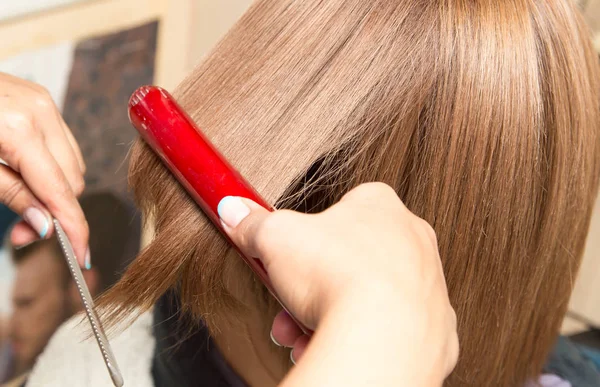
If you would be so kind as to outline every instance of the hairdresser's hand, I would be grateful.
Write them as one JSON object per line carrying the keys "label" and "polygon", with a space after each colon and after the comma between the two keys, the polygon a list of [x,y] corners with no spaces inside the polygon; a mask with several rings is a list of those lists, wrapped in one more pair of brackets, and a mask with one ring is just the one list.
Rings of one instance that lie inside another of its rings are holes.
{"label": "hairdresser's hand", "polygon": [[376,386],[397,385],[425,386],[440,385],[454,367],[458,357],[458,340],[456,330],[456,317],[449,301],[434,231],[427,223],[410,212],[403,204],[392,189],[384,184],[373,183],[361,186],[351,191],[337,204],[320,214],[309,215],[286,211],[268,212],[247,199],[227,198],[220,204],[220,215],[232,240],[248,254],[262,260],[278,293],[291,312],[307,325],[316,329],[310,343],[283,313],[278,316],[273,327],[273,336],[280,344],[294,348],[292,355],[296,361],[301,360],[285,381],[286,385],[323,385]]}
{"label": "hairdresser's hand", "polygon": [[49,237],[53,231],[51,214],[60,221],[72,242],[77,256],[82,264],[87,253],[88,227],[81,209],[76,199],[83,191],[85,166],[80,150],[71,132],[65,123],[47,91],[43,87],[24,80],[0,73],[0,157],[8,166],[0,164],[0,201],[21,216],[25,221],[16,226],[11,235],[12,243],[18,246],[32,242],[36,239]]}

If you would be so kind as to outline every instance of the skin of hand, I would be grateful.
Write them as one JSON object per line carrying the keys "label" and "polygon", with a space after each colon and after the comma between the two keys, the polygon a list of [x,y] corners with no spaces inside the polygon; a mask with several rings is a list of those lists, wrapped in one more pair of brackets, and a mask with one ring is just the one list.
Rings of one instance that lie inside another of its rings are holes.
{"label": "skin of hand", "polygon": [[219,205],[219,214],[228,235],[244,253],[261,259],[279,296],[297,318],[315,331],[311,338],[304,335],[285,312],[279,314],[273,323],[272,338],[277,344],[292,348],[291,357],[297,364],[282,383],[285,387],[310,385],[383,386],[440,386],[456,365],[459,349],[455,313],[449,300],[435,233],[428,223],[408,211],[391,187],[381,183],[370,183],[359,186],[345,195],[341,201],[320,214],[308,215],[285,210],[269,212],[250,200],[236,197],[225,197]]}
{"label": "skin of hand", "polygon": [[52,216],[58,219],[72,242],[76,256],[82,266],[89,266],[89,252],[88,245],[89,229],[82,210],[76,199],[84,190],[85,165],[79,147],[48,92],[41,86],[0,72],[0,158],[3,162],[0,166],[0,201],[22,217],[24,221],[16,225],[11,234],[11,242],[17,246],[28,244],[39,238],[48,238],[53,232]]}

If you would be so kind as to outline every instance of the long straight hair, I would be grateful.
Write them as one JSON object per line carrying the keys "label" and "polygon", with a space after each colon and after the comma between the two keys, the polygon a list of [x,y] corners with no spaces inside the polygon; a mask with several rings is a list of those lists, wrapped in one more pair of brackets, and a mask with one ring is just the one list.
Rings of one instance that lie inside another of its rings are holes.
{"label": "long straight hair", "polygon": [[[600,82],[598,62],[582,19],[571,0],[302,0],[258,0],[213,51],[174,92],[179,101],[223,153],[267,200],[280,207],[315,213],[335,203],[347,190],[363,182],[380,181],[390,184],[412,211],[429,222],[436,231],[451,299],[458,316],[461,357],[447,385],[516,386],[539,374],[560,327],[580,261],[598,185]],[[133,148],[129,177],[140,207],[154,223],[156,237],[134,262],[104,302],[119,302],[124,306],[109,316],[118,320],[137,307],[148,308],[169,289],[176,289],[183,312],[192,320],[203,319],[213,331],[220,320],[244,314],[244,308],[227,289],[232,282],[257,296],[253,308],[265,308],[265,326],[269,325],[273,302],[144,142],[138,141]]]}

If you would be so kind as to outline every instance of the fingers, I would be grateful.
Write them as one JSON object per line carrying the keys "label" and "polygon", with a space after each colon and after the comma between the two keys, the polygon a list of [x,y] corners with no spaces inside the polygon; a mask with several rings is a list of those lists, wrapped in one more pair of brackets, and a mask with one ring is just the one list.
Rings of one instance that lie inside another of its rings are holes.
{"label": "fingers", "polygon": [[303,333],[296,323],[291,318],[287,312],[282,311],[275,317],[271,332],[271,337],[276,345],[291,348],[299,337],[303,335]]}
{"label": "fingers", "polygon": [[308,336],[304,335],[295,322],[291,318],[287,312],[282,311],[275,317],[271,332],[271,339],[276,345],[293,349],[290,353],[290,360],[295,364],[302,356],[310,340]]}
{"label": "fingers", "polygon": [[304,335],[300,337],[299,337],[294,344],[293,349],[290,354],[290,358],[293,363],[295,364],[300,360],[304,353],[307,347],[310,340],[309,336]]}
{"label": "fingers", "polygon": [[[65,230],[73,246],[76,255],[81,265],[85,264],[84,260],[87,254],[87,246],[89,230],[82,209],[77,201],[75,193],[68,182],[61,168],[48,149],[39,141],[31,141],[31,151],[36,153],[36,158],[24,157],[7,162],[12,166],[16,165],[25,183],[38,200],[45,204],[50,214],[57,218]],[[51,221],[48,229],[52,229]],[[20,214],[25,216],[25,212]]]}
{"label": "fingers", "polygon": [[46,135],[46,144],[50,152],[63,172],[73,192],[77,196],[82,194],[85,185],[83,179],[83,175],[79,161],[75,152],[62,126],[57,119],[47,126],[49,126],[47,130],[52,132]]}
{"label": "fingers", "polygon": [[[271,212],[249,199],[237,197],[224,197],[217,208],[224,229],[236,246],[249,256],[260,259],[268,272],[275,259],[285,256],[285,252],[305,245],[306,228],[303,224],[305,214],[299,214],[286,210]],[[303,235],[298,235],[297,230],[304,228]]]}
{"label": "fingers", "polygon": [[[5,165],[0,165],[0,201],[13,211],[21,216],[37,234],[37,238],[44,238],[50,235],[52,229],[51,224],[51,218],[49,212],[45,208],[35,197],[18,174]],[[27,238],[21,238],[23,243],[27,243],[32,242],[31,237],[31,233],[28,233]],[[23,237],[23,232],[20,233]]]}
{"label": "fingers", "polygon": [[218,207],[218,212],[225,230],[236,245],[246,253],[253,257],[262,258],[261,249],[261,243],[258,241],[261,234],[261,229],[270,212],[252,201],[238,197],[229,196],[222,199]]}
{"label": "fingers", "polygon": [[66,132],[70,132],[66,126],[57,108],[48,92],[43,89],[39,91],[35,92],[31,98],[35,109],[32,115],[33,123],[36,133],[41,133],[44,141],[50,152],[62,170],[73,192],[78,196],[83,192],[84,185],[82,169],[77,154],[68,137]]}
{"label": "fingers", "polygon": [[63,130],[70,144],[77,159],[81,174],[85,175],[86,170],[86,166],[80,149],[71,131],[66,124],[62,118],[60,117],[62,124]]}
{"label": "fingers", "polygon": [[17,247],[24,246],[33,242],[40,238],[37,232],[30,226],[24,221],[20,221],[13,228],[10,235],[12,245]]}
{"label": "fingers", "polygon": [[[7,180],[3,183],[6,194],[5,200],[14,203],[10,205],[41,235],[43,234],[42,219],[36,211],[27,211],[30,207],[22,203],[32,202],[32,197],[37,198],[35,209],[43,211],[48,222],[48,234],[52,232],[52,225],[50,214],[59,220],[72,243],[77,257],[82,264],[87,254],[88,227],[81,209],[76,198],[84,189],[83,172],[85,168],[80,151],[47,91],[40,86],[12,77],[0,74],[0,81],[5,89],[3,98],[0,102],[0,157],[19,175],[22,182],[28,189],[24,190],[17,188],[14,177],[2,174]],[[18,240],[25,240],[31,236],[20,226],[12,236]],[[13,198],[15,191],[21,192]]]}

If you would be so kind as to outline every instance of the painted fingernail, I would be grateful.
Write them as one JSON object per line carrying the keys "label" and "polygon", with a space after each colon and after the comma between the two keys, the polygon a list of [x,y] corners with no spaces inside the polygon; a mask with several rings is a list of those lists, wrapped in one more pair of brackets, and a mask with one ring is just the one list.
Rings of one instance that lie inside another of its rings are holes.
{"label": "painted fingernail", "polygon": [[24,211],[23,215],[23,219],[37,232],[42,239],[45,238],[48,233],[49,229],[49,221],[46,215],[39,209],[34,207],[30,207]]}
{"label": "painted fingernail", "polygon": [[281,347],[283,346],[275,339],[273,335],[273,331],[271,329],[270,336],[270,337],[272,341],[276,346]]}
{"label": "painted fingernail", "polygon": [[240,197],[227,196],[221,200],[218,206],[218,212],[219,216],[224,223],[228,226],[232,228],[236,227],[249,215],[251,211],[249,207],[244,203]]}
{"label": "painted fingernail", "polygon": [[293,355],[293,348],[290,352],[290,359],[291,361],[295,366],[296,362]]}
{"label": "painted fingernail", "polygon": [[31,241],[31,242],[23,244],[24,245],[14,246],[14,249],[18,251],[19,250],[23,249],[31,245],[37,241]]}
{"label": "painted fingernail", "polygon": [[91,262],[91,255],[89,247],[86,252],[84,263],[85,265],[85,269],[87,270],[91,270],[92,267]]}

